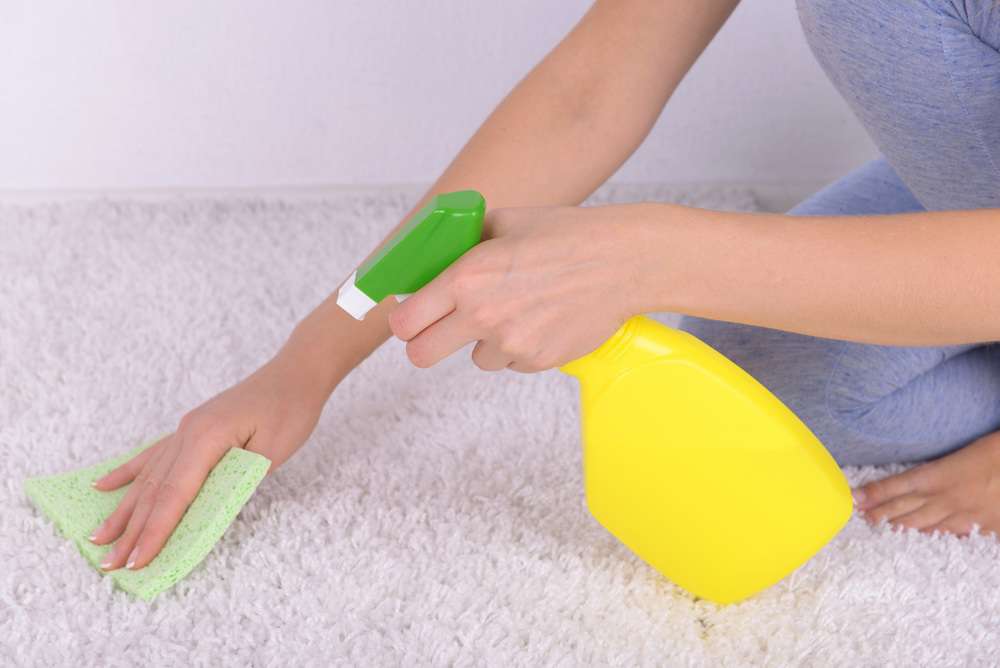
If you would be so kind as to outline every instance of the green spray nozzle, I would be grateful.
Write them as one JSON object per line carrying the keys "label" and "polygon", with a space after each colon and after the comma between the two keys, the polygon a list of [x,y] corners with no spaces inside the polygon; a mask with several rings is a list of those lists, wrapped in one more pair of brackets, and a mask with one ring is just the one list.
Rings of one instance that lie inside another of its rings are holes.
{"label": "green spray nozzle", "polygon": [[436,195],[407,221],[393,237],[374,255],[359,266],[339,289],[337,304],[359,321],[372,308],[389,295],[396,295],[401,300],[427,284],[468,250],[480,242],[485,208],[484,196],[473,189]]}

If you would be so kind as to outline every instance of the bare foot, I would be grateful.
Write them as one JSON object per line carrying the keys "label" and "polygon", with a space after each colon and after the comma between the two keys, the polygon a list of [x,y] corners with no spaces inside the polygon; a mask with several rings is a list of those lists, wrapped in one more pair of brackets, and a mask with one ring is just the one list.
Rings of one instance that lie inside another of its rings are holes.
{"label": "bare foot", "polygon": [[854,490],[856,505],[872,525],[884,518],[892,525],[929,533],[937,530],[963,536],[971,532],[973,523],[978,524],[982,533],[996,532],[1000,536],[1000,432],[994,432],[975,441],[959,450],[884,479],[866,484]]}

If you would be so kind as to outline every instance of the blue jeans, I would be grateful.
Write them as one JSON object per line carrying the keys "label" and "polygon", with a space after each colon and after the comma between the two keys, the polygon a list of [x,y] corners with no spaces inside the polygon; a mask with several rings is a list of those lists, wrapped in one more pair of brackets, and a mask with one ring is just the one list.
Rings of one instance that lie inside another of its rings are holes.
{"label": "blue jeans", "polygon": [[[989,0],[797,0],[799,15],[811,49],[831,81],[852,107],[883,156],[827,186],[788,212],[795,215],[849,215],[1000,207],[1000,3]],[[925,347],[879,346],[806,336],[776,330],[685,316],[679,325],[736,362],[784,401],[812,429],[841,466],[921,461],[951,452],[1000,427],[1000,343]]]}

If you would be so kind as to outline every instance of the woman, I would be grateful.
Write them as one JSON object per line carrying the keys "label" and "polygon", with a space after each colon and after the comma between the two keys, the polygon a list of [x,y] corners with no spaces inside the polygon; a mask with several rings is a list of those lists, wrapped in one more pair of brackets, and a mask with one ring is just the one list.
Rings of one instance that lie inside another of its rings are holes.
{"label": "woman", "polygon": [[1000,10],[992,0],[800,0],[797,7],[812,50],[867,129],[884,156],[839,179],[783,215],[725,213],[657,203],[581,208],[576,206],[614,172],[645,138],[679,82],[733,10],[739,0],[599,0],[553,51],[516,86],[473,136],[414,210],[434,193],[472,188],[482,191],[491,208],[484,225],[484,240],[406,302],[385,300],[360,323],[335,306],[336,291],[298,325],[277,355],[254,374],[185,415],[175,432],[98,481],[98,489],[111,490],[136,480],[112,515],[91,539],[101,545],[118,539],[103,568],[142,568],[157,555],[215,463],[233,446],[259,451],[279,467],[305,442],[338,382],[392,334],[407,342],[407,355],[416,366],[429,367],[473,340],[472,360],[480,369],[531,372],[551,368],[593,350],[633,314],[660,310],[687,314],[681,325],[741,365],[788,404],[814,431],[842,466],[933,460],[855,491],[856,504],[869,518],[926,531],[969,532],[974,522],[987,530],[1000,529],[1000,345],[1000,267]]}

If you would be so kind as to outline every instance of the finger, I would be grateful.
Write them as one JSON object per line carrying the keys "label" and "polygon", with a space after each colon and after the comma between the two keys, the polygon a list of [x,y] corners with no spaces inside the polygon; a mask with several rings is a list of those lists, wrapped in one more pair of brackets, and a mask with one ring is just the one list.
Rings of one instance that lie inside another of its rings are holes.
{"label": "finger", "polygon": [[926,502],[926,497],[918,494],[908,494],[890,500],[883,504],[869,510],[865,511],[865,516],[873,523],[878,523],[883,519],[892,520],[903,515],[914,511],[923,506]]}
{"label": "finger", "polygon": [[453,313],[430,326],[408,342],[406,346],[406,351],[409,358],[414,365],[423,368],[432,366],[478,338],[474,330],[467,319],[461,316],[457,312]]}
{"label": "finger", "polygon": [[396,307],[388,316],[388,323],[394,336],[404,341],[409,341],[433,324],[455,310],[456,304],[454,281],[463,256]]}
{"label": "finger", "polygon": [[493,209],[486,213],[483,219],[480,243],[503,236],[509,232],[509,225],[512,219],[511,212],[498,209]]}
{"label": "finger", "polygon": [[963,513],[956,513],[949,516],[928,528],[929,532],[939,531],[944,532],[951,533],[957,536],[967,536],[971,531],[973,522],[971,518]]}
{"label": "finger", "polygon": [[857,505],[859,509],[863,510],[880,505],[892,498],[898,497],[911,492],[915,489],[916,485],[917,472],[920,467],[915,467],[901,473],[886,478],[866,484],[855,490],[861,492]]}
{"label": "finger", "polygon": [[143,527],[136,540],[128,561],[133,571],[142,568],[154,559],[161,550],[195,498],[208,475],[227,451],[214,447],[184,447],[179,453],[172,466],[158,487],[154,504]]}
{"label": "finger", "polygon": [[892,523],[903,528],[912,528],[921,531],[929,531],[929,528],[948,517],[950,510],[943,503],[928,502],[915,510],[901,515],[892,520]]}
{"label": "finger", "polygon": [[481,369],[485,371],[496,371],[505,369],[512,361],[511,357],[501,352],[497,346],[486,340],[479,340],[471,354],[472,361]]}
{"label": "finger", "polygon": [[137,502],[125,529],[101,565],[103,569],[112,570],[125,565],[128,558],[133,549],[137,538],[143,527],[155,501],[157,489],[169,470],[177,456],[179,448],[175,447],[166,450],[156,462],[150,473],[142,472],[133,485],[139,486],[140,490]]}
{"label": "finger", "polygon": [[[132,484],[128,489],[116,508],[89,537],[92,542],[99,545],[109,543],[117,539],[125,529],[143,489],[142,484]],[[154,467],[168,447],[161,447],[154,452],[137,475],[136,481],[140,482]]]}
{"label": "finger", "polygon": [[118,488],[132,481],[145,465],[173,435],[170,434],[145,449],[134,457],[93,482],[92,486],[102,491],[110,491]]}

